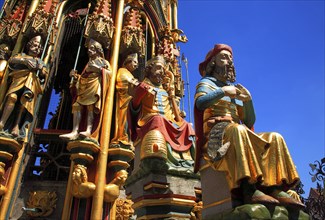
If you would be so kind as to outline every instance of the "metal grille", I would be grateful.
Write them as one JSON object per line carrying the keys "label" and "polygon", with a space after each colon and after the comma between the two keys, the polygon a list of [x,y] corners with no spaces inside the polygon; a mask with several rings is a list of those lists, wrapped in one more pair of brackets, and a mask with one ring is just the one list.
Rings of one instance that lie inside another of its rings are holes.
{"label": "metal grille", "polygon": [[67,181],[69,174],[70,162],[70,153],[66,149],[66,145],[62,142],[56,140],[52,140],[48,134],[46,135],[38,135],[40,139],[38,139],[39,144],[36,144],[32,147],[30,160],[29,161],[29,172],[25,173],[28,175],[27,180],[42,180],[63,181]]}

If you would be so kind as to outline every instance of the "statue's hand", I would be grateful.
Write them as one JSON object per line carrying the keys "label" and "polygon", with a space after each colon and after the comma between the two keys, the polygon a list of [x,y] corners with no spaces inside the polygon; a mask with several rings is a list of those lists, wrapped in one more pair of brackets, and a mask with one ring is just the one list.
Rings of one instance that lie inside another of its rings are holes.
{"label": "statue's hand", "polygon": [[44,65],[41,63],[37,61],[39,60],[33,59],[25,59],[25,63],[30,70],[40,70],[42,69]]}
{"label": "statue's hand", "polygon": [[73,70],[75,69],[71,70],[69,75],[72,79],[73,77],[73,80],[77,80],[78,79],[78,75],[77,70]]}
{"label": "statue's hand", "polygon": [[103,67],[96,64],[92,62],[89,62],[87,67],[86,70],[88,72],[100,73],[102,68],[103,68]]}
{"label": "statue's hand", "polygon": [[248,101],[252,100],[251,94],[250,93],[245,87],[240,84],[237,84],[236,87],[239,91],[238,95],[237,93],[237,98],[240,100],[244,101]]}
{"label": "statue's hand", "polygon": [[237,94],[239,91],[235,86],[224,86],[221,88],[227,97],[228,96],[231,98],[236,98]]}

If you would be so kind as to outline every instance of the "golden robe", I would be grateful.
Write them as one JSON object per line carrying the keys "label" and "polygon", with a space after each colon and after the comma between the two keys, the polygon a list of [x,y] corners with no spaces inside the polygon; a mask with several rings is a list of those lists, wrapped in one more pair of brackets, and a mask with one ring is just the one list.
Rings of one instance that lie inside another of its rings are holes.
{"label": "golden robe", "polygon": [[[102,72],[99,73],[89,72],[86,71],[87,67],[87,65],[84,70],[81,74],[76,85],[77,95],[76,101],[73,105],[73,111],[75,111],[80,105],[83,106],[89,106],[94,105],[94,112],[98,115],[101,109],[102,99],[103,94],[102,93],[102,84],[103,80],[106,80],[104,76],[102,76]],[[97,65],[102,66],[110,67],[110,64],[105,59],[101,58],[97,58],[96,60],[90,62],[95,62]]]}
{"label": "golden robe", "polygon": [[125,145],[131,145],[131,142],[128,134],[127,117],[127,111],[129,103],[132,97],[128,94],[128,90],[130,82],[134,79],[134,78],[131,72],[125,68],[120,68],[118,71],[116,81],[116,107],[115,116],[116,114],[115,133],[113,140],[112,138],[112,143],[115,144],[119,142],[120,142]]}
{"label": "golden robe", "polygon": [[[33,116],[37,96],[42,92],[42,90],[39,79],[36,75],[36,73],[30,70],[25,66],[17,64],[10,68],[13,70],[9,73],[10,80],[11,82],[7,91],[6,96],[6,98],[9,94],[16,93],[17,93],[21,103],[31,116]],[[34,58],[28,55],[24,54],[19,54],[15,57],[17,58],[34,59]],[[20,93],[22,95],[20,96],[19,95]]]}
{"label": "golden robe", "polygon": [[[285,142],[280,134],[273,132],[256,134],[246,126],[244,122],[245,113],[248,109],[244,110],[245,104],[240,101],[227,97],[223,97],[217,100],[212,100],[210,105],[202,111],[202,112],[203,137],[198,137],[204,140],[201,149],[203,157],[216,170],[226,172],[228,184],[231,189],[238,188],[242,179],[247,178],[250,183],[260,182],[262,186],[280,186],[291,187],[300,179]],[[220,122],[228,121],[229,123],[223,131],[223,143],[230,142],[230,146],[222,159],[218,161],[213,161],[207,154],[207,144],[208,136],[213,126]],[[206,78],[197,88],[196,100],[214,90],[221,89],[213,79]],[[196,127],[197,131],[202,128],[198,127],[200,123],[196,123]],[[197,113],[195,117],[199,117]]]}

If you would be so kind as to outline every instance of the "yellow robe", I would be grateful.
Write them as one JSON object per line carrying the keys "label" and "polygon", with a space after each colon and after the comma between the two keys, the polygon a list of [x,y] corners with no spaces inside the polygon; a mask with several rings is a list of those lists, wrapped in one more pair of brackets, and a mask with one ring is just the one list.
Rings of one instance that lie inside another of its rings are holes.
{"label": "yellow robe", "polygon": [[[20,97],[20,101],[24,108],[29,112],[32,117],[33,115],[37,96],[42,92],[42,90],[39,79],[38,78],[35,73],[36,72],[31,71],[27,68],[25,69],[15,69],[10,72],[9,76],[11,79],[11,84],[10,84],[8,89],[6,95],[7,96],[12,93],[17,93],[21,91],[22,91],[22,95]],[[15,57],[20,58],[29,58],[31,59],[33,57],[26,55],[18,55]]]}
{"label": "yellow robe", "polygon": [[118,71],[116,81],[116,108],[115,115],[116,113],[115,133],[114,137],[111,142],[114,144],[120,142],[125,145],[131,145],[131,143],[130,138],[128,134],[127,119],[127,111],[129,103],[132,97],[128,94],[129,82],[133,80],[135,78],[134,77],[131,72],[130,72],[125,68],[120,68]]}
{"label": "yellow robe", "polygon": [[[229,116],[233,119],[229,125],[225,128],[223,138],[223,143],[230,142],[230,146],[226,154],[220,161],[214,162],[209,162],[215,170],[226,172],[229,186],[232,189],[240,187],[240,181],[244,178],[248,178],[250,183],[255,183],[259,180],[263,186],[285,185],[289,187],[296,183],[299,179],[299,177],[285,142],[281,135],[274,132],[257,134],[250,130],[245,125],[239,124],[240,118],[241,107],[234,103],[223,100],[220,100],[204,111],[203,120],[203,131],[206,137],[215,123],[211,123],[215,117],[225,116]],[[204,157],[209,161],[209,159],[205,153]],[[206,142],[204,149],[206,149]]]}

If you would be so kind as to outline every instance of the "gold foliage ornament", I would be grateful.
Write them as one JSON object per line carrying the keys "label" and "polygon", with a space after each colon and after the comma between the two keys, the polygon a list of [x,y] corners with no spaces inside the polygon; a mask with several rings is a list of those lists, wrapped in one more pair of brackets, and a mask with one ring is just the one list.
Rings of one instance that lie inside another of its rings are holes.
{"label": "gold foliage ornament", "polygon": [[27,215],[28,215],[32,217],[46,217],[51,215],[56,207],[57,197],[57,195],[55,191],[51,192],[47,191],[35,191],[28,193],[30,194],[29,199],[27,203],[27,207],[31,209],[36,209],[37,211],[36,212],[28,211],[27,210]]}
{"label": "gold foliage ornament", "polygon": [[116,201],[116,220],[126,220],[130,219],[130,218],[134,213],[134,209],[132,207],[133,203],[132,201],[128,199],[118,198]]}

